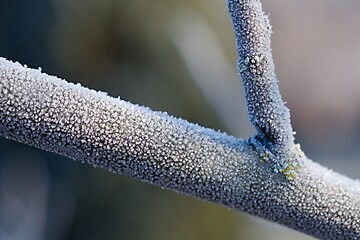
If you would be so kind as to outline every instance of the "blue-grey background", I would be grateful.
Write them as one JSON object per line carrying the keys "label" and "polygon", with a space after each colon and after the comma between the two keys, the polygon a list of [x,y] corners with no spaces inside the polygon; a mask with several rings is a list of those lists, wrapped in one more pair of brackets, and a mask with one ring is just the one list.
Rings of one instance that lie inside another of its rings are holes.
{"label": "blue-grey background", "polygon": [[[241,84],[236,74],[236,55],[233,35],[224,0],[75,0],[0,0],[0,56],[37,68],[41,67],[44,72],[96,89],[135,103],[148,106],[155,110],[166,111],[173,115],[244,138],[254,133],[247,119]],[[15,240],[132,239],[175,239],[198,240],[227,239],[312,239],[303,235],[226,208],[208,203],[102,170],[1,138],[0,143],[0,240]],[[264,0],[263,4],[270,17],[274,32],[272,40],[273,52],[282,95],[291,110],[293,126],[297,133],[296,138],[310,158],[354,178],[360,178],[359,148],[360,132],[360,66],[360,2],[355,0],[283,1]]]}

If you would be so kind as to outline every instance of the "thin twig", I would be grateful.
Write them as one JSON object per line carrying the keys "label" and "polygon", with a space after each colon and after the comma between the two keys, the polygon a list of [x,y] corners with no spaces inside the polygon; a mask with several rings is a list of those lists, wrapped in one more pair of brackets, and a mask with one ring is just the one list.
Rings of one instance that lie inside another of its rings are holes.
{"label": "thin twig", "polygon": [[228,7],[230,15],[234,28],[238,52],[238,70],[243,81],[250,120],[257,130],[258,137],[265,146],[276,153],[292,147],[294,141],[293,132],[290,121],[290,114],[288,109],[282,100],[279,90],[275,73],[270,44],[271,28],[268,18],[263,11],[260,0],[228,0]]}

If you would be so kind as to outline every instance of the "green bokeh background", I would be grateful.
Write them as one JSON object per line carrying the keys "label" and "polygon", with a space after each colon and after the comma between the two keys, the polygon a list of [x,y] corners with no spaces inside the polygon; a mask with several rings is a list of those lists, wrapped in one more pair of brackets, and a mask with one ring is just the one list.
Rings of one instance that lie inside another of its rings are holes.
{"label": "green bokeh background", "polygon": [[[44,72],[120,97],[125,100],[169,113],[210,128],[219,129],[244,138],[252,132],[245,115],[239,126],[248,126],[236,131],[226,125],[201,88],[195,82],[171,36],[170,29],[175,16],[186,16],[190,12],[204,20],[218,39],[219,47],[235,71],[236,53],[231,25],[227,13],[225,1],[211,0],[150,0],[0,0],[0,56],[15,60],[34,68],[41,67]],[[241,213],[118,175],[0,138],[0,239],[52,239],[56,240],[95,239],[111,240],[116,239],[165,239],[207,240],[228,239],[312,239],[299,233],[249,217]],[[322,112],[324,99],[312,100],[307,106],[304,99],[314,95],[318,96],[333,82],[329,76],[323,84],[316,74],[331,69],[334,64],[345,72],[348,65],[359,60],[360,46],[348,44],[350,49],[343,48],[348,39],[354,39],[352,43],[360,42],[360,32],[354,27],[359,25],[360,4],[355,1],[320,1],[323,5],[309,1],[292,1],[285,3],[278,1],[263,1],[274,27],[273,46],[274,56],[284,98],[293,112],[293,123],[297,133],[297,139],[303,146],[310,157],[343,173],[359,178],[359,136],[359,97],[348,99],[350,111],[337,112],[343,105],[334,110]],[[360,86],[354,80],[358,73],[353,65],[353,76],[347,76],[353,88],[360,90]],[[346,59],[334,57],[332,64],[325,55],[350,52]],[[234,112],[245,108],[243,102],[234,103]],[[326,125],[326,119],[345,116]],[[318,21],[319,25],[309,32],[309,28]],[[301,88],[303,95],[296,95],[302,85],[310,86]],[[323,48],[331,50],[324,53],[316,51]],[[325,38],[330,45],[323,44],[321,36]],[[331,29],[324,32],[323,24]],[[344,36],[336,40],[330,36]],[[349,30],[353,35],[341,32]],[[335,25],[328,19],[335,19]]]}

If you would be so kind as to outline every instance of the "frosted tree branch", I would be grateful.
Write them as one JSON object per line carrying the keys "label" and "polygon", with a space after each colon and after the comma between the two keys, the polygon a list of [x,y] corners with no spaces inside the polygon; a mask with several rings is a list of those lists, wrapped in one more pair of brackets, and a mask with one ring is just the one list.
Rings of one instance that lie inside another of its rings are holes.
{"label": "frosted tree branch", "polygon": [[81,162],[85,162],[110,171],[137,178],[150,183],[243,211],[284,225],[322,239],[355,239],[360,237],[360,183],[333,172],[307,159],[299,149],[293,148],[302,163],[302,170],[295,179],[289,180],[279,173],[274,173],[272,164],[263,160],[261,154],[250,141],[241,140],[167,115],[108,96],[104,93],[91,90],[42,73],[38,70],[30,69],[0,58],[0,135],[29,145],[60,154]]}
{"label": "frosted tree branch", "polygon": [[110,97],[103,93],[72,84],[60,79],[0,58],[0,135],[44,150],[53,152],[117,173],[137,178],[150,183],[255,215],[281,224],[321,239],[360,239],[360,183],[325,168],[309,160],[294,143],[289,112],[281,99],[275,76],[270,46],[270,26],[258,0],[249,1],[228,0],[229,11],[234,25],[239,56],[238,67],[244,85],[250,119],[256,128],[258,135],[248,140],[243,140],[172,117],[166,114]]}
{"label": "frosted tree branch", "polygon": [[238,70],[243,81],[247,104],[250,120],[257,130],[259,139],[263,145],[276,155],[281,154],[292,146],[294,141],[293,133],[290,121],[290,114],[288,109],[282,100],[279,91],[275,73],[270,44],[271,28],[268,18],[263,11],[260,0],[228,0],[228,8],[233,25],[236,38],[236,43],[238,51]]}
{"label": "frosted tree branch", "polygon": [[285,105],[280,94],[275,73],[270,44],[271,28],[268,18],[263,11],[260,0],[227,0],[228,8],[234,28],[238,53],[238,70],[243,83],[249,117],[251,122],[257,130],[257,135],[251,139],[254,146],[261,152],[263,152],[263,158],[273,164],[273,170],[277,172],[281,172],[289,178],[294,178],[301,167],[301,163],[292,149],[294,148],[294,139],[289,110]]}

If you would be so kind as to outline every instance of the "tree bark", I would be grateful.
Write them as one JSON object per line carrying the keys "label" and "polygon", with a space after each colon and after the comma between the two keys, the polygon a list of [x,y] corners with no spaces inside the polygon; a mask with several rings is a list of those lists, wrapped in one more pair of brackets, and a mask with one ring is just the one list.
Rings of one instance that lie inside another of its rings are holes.
{"label": "tree bark", "polygon": [[301,169],[294,178],[290,179],[280,172],[274,172],[273,163],[267,160],[265,153],[250,140],[243,140],[172,117],[165,113],[152,111],[148,108],[132,104],[80,86],[20,65],[0,58],[0,135],[44,150],[49,151],[117,173],[137,178],[150,183],[216,203],[276,222],[321,239],[360,239],[360,183],[325,168],[306,158],[298,147],[294,146],[291,150],[301,164]]}

